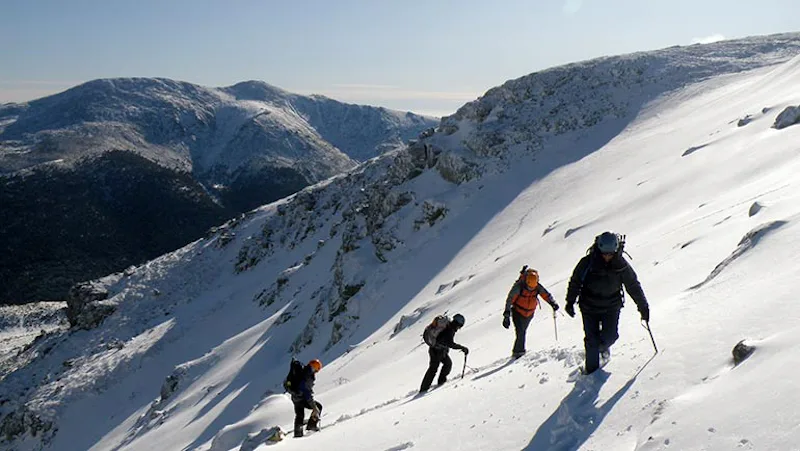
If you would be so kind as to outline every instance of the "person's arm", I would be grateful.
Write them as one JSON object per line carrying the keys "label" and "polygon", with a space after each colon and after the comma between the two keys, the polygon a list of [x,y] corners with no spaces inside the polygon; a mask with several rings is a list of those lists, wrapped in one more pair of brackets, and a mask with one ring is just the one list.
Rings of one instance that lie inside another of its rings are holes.
{"label": "person's arm", "polygon": [[588,256],[584,256],[575,267],[572,275],[568,284],[566,299],[566,305],[574,305],[580,293],[585,273],[588,268],[589,260]]}
{"label": "person's arm", "polygon": [[507,297],[503,314],[506,316],[510,315],[513,306],[513,302],[517,295],[519,295],[521,290],[521,283],[518,279],[513,285],[507,296]]}
{"label": "person's arm", "polygon": [[467,348],[461,344],[455,343],[454,339],[454,335],[455,331],[449,327],[442,331],[439,335],[437,341],[437,345],[442,345],[440,346],[467,352]]}
{"label": "person's arm", "polygon": [[451,345],[450,348],[462,351],[463,352],[466,354],[470,351],[468,349],[466,346],[456,343],[453,341],[451,341]]}
{"label": "person's arm", "polygon": [[538,295],[548,303],[554,311],[557,311],[559,307],[550,292],[540,283],[537,288]]}
{"label": "person's arm", "polygon": [[622,278],[626,290],[637,305],[637,308],[640,313],[642,320],[649,321],[649,306],[641,285],[635,272],[631,266],[628,263],[623,271]]}

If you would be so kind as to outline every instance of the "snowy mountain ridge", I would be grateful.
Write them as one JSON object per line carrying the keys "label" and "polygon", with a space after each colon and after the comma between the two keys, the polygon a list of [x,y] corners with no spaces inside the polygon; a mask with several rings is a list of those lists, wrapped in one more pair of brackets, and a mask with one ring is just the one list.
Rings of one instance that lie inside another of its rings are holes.
{"label": "snowy mountain ridge", "polygon": [[[562,134],[590,128],[597,134],[596,126],[603,125],[602,136],[613,137],[639,113],[645,104],[682,87],[724,74],[734,74],[784,62],[794,57],[800,49],[797,32],[721,42],[708,45],[677,46],[655,51],[595,59],[551,68],[509,81],[488,91],[478,99],[463,106],[454,114],[443,119],[439,128],[443,135],[457,134],[457,140],[441,138],[453,149],[460,141],[469,153],[503,159],[510,149],[524,149],[529,152],[541,149],[547,141]],[[461,121],[467,124],[467,131],[459,131]]]}
{"label": "snowy mountain ridge", "polygon": [[[744,274],[774,259],[784,262],[797,248],[796,229],[796,151],[786,144],[798,135],[797,126],[779,130],[772,126],[783,107],[800,103],[791,90],[800,76],[800,35],[782,35],[599,60],[561,68],[530,75],[496,88],[443,121],[437,130],[409,147],[386,153],[350,171],[226,223],[210,236],[129,271],[94,281],[92,289],[104,298],[83,304],[72,298],[76,319],[98,327],[45,334],[13,359],[18,369],[1,380],[0,429],[11,449],[151,449],[234,450],[268,425],[289,423],[291,407],[279,392],[289,355],[322,358],[326,365],[319,378],[318,394],[327,407],[323,432],[285,446],[305,450],[326,441],[350,449],[437,449],[446,444],[463,449],[518,449],[530,438],[529,448],[580,449],[585,442],[597,448],[666,449],[671,439],[649,440],[676,428],[690,431],[671,440],[682,450],[698,436],[680,420],[688,415],[681,405],[712,395],[702,390],[719,377],[686,343],[686,332],[669,317],[697,305],[727,314],[736,334],[752,334],[759,323],[719,300],[736,291],[762,289],[792,267],[748,282]],[[509,340],[500,336],[499,315],[505,293],[522,263],[535,263],[560,303],[572,267],[596,233],[607,227],[630,233],[630,249],[659,323],[658,338],[684,353],[649,363],[649,338],[631,339],[638,326],[621,325],[623,340],[615,349],[614,374],[570,388],[557,379],[580,363],[580,326],[562,321],[560,343],[544,338],[551,319],[538,316],[528,337],[532,352],[512,368],[503,362]],[[456,339],[471,347],[468,376],[409,403],[425,365],[419,335],[434,314],[445,310],[465,312],[468,324]],[[708,327],[696,331],[697,338],[724,346],[734,336]],[[785,318],[791,318],[790,284],[772,292]],[[529,412],[525,424],[538,430],[533,437],[506,412]],[[611,408],[629,403],[639,418],[615,416]],[[580,94],[581,83],[604,79],[592,92]],[[346,440],[366,425],[372,429],[358,443]],[[734,157],[754,163],[714,169]],[[534,86],[556,86],[554,93],[529,94]],[[670,391],[699,381],[706,370],[703,382],[683,394]],[[663,73],[647,64],[667,55]],[[703,304],[684,301],[700,296],[713,300]],[[616,374],[637,374],[625,383]],[[749,436],[764,437],[758,430],[745,429]],[[666,371],[687,361],[684,371]],[[743,446],[758,439],[737,437]],[[617,393],[601,391],[617,382]],[[714,442],[719,450],[732,436]],[[719,282],[694,287],[705,278]],[[684,273],[690,262],[698,273]],[[756,199],[769,208],[752,208]],[[445,416],[460,408],[462,417]],[[636,378],[647,365],[648,377]],[[747,150],[760,149],[757,160]]]}
{"label": "snowy mountain ridge", "polygon": [[[120,78],[93,80],[58,94],[22,104],[0,106],[0,139],[2,143],[2,169],[6,172],[22,169],[35,164],[110,149],[123,149],[138,152],[165,165],[192,171],[201,179],[208,178],[210,184],[224,182],[223,174],[230,176],[249,162],[253,165],[260,160],[289,162],[295,161],[320,180],[332,174],[322,169],[330,166],[336,173],[353,166],[351,159],[362,160],[379,154],[383,146],[400,145],[434,123],[431,119],[409,113],[394,112],[381,108],[345,104],[319,96],[309,97],[293,94],[259,81],[248,81],[224,88],[212,88],[161,78]],[[315,165],[304,161],[313,157]]]}
{"label": "snowy mountain ridge", "polygon": [[[309,97],[292,94],[262,82],[250,81],[223,88],[210,88],[167,79],[149,78],[96,79],[61,93],[23,104],[0,107],[0,215],[20,218],[0,228],[0,241],[9,248],[0,259],[0,277],[9,282],[0,286],[0,304],[39,300],[63,300],[71,284],[105,275],[142,262],[187,244],[213,225],[354,167],[359,162],[401,145],[436,123],[431,118],[374,107],[346,104],[319,96]],[[118,247],[111,253],[101,241],[111,235]],[[143,219],[138,227],[132,214]],[[163,200],[158,206],[150,201],[155,198]]]}

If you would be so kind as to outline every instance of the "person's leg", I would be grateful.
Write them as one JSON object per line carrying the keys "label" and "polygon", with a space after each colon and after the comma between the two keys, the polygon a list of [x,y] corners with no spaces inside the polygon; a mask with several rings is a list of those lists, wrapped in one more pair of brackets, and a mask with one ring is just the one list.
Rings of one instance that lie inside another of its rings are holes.
{"label": "person's leg", "polygon": [[599,347],[601,351],[607,351],[617,340],[619,338],[618,327],[620,312],[619,308],[602,314],[599,318],[601,327]]}
{"label": "person's leg", "polygon": [[299,402],[293,401],[295,414],[294,425],[294,437],[303,437],[303,428],[305,404],[303,401]]}
{"label": "person's leg", "polygon": [[429,366],[425,374],[420,387],[420,392],[424,392],[428,390],[432,383],[438,369],[439,364],[441,361],[441,354],[432,347],[430,347],[428,353],[429,351]]}
{"label": "person's leg", "polygon": [[307,405],[306,408],[311,408],[312,412],[307,423],[306,428],[308,430],[315,431],[319,431],[319,419],[320,421],[319,415],[321,415],[322,405],[316,401],[312,401],[317,408],[318,414],[314,412],[313,405]]}
{"label": "person's leg", "polygon": [[445,353],[442,359],[442,368],[439,374],[438,380],[437,382],[439,386],[446,382],[448,376],[452,368],[452,361],[450,357],[449,358],[449,353]]}
{"label": "person's leg", "polygon": [[516,356],[523,354],[526,350],[526,332],[533,316],[526,317],[514,310],[512,313],[512,318],[515,329],[516,337],[513,349],[512,350],[512,354]]}
{"label": "person's leg", "polygon": [[585,348],[585,373],[590,374],[599,368],[599,357],[600,333],[600,323],[596,315],[582,310],[581,311],[585,336],[584,340]]}

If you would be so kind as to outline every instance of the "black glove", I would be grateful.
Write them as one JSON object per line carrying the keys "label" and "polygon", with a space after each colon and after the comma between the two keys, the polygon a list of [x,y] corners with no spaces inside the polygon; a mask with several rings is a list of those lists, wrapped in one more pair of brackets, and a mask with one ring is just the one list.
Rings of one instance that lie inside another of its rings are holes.
{"label": "black glove", "polygon": [[641,316],[641,320],[647,322],[649,322],[650,315],[649,312],[649,306],[645,306],[639,309],[639,311]]}
{"label": "black glove", "polygon": [[469,353],[469,349],[467,347],[463,346],[462,346],[460,350],[465,354],[465,356]]}
{"label": "black glove", "polygon": [[504,316],[502,324],[504,328],[509,329],[511,321],[510,320],[510,315],[506,313],[504,313]]}
{"label": "black glove", "polygon": [[574,304],[570,303],[567,303],[565,307],[565,311],[570,317],[574,317],[575,315]]}
{"label": "black glove", "polygon": [[559,305],[557,303],[553,302],[551,302],[550,305],[553,309],[554,313],[555,312],[559,310]]}

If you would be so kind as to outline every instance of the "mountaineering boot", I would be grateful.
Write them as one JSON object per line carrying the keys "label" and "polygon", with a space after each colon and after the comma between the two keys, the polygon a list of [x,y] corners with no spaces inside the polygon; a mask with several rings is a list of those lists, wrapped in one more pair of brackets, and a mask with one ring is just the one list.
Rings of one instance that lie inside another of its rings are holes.
{"label": "mountaineering boot", "polygon": [[310,417],[306,425],[306,430],[311,431],[319,431],[319,418],[313,416],[311,417]]}
{"label": "mountaineering boot", "polygon": [[599,361],[600,367],[602,367],[606,365],[610,359],[611,357],[610,349],[606,348],[600,351],[599,357]]}
{"label": "mountaineering boot", "polygon": [[302,425],[298,427],[296,426],[294,430],[294,437],[296,438],[303,437],[303,432]]}
{"label": "mountaineering boot", "polygon": [[512,353],[512,358],[517,359],[523,356],[526,352],[527,351],[515,351],[513,352]]}

